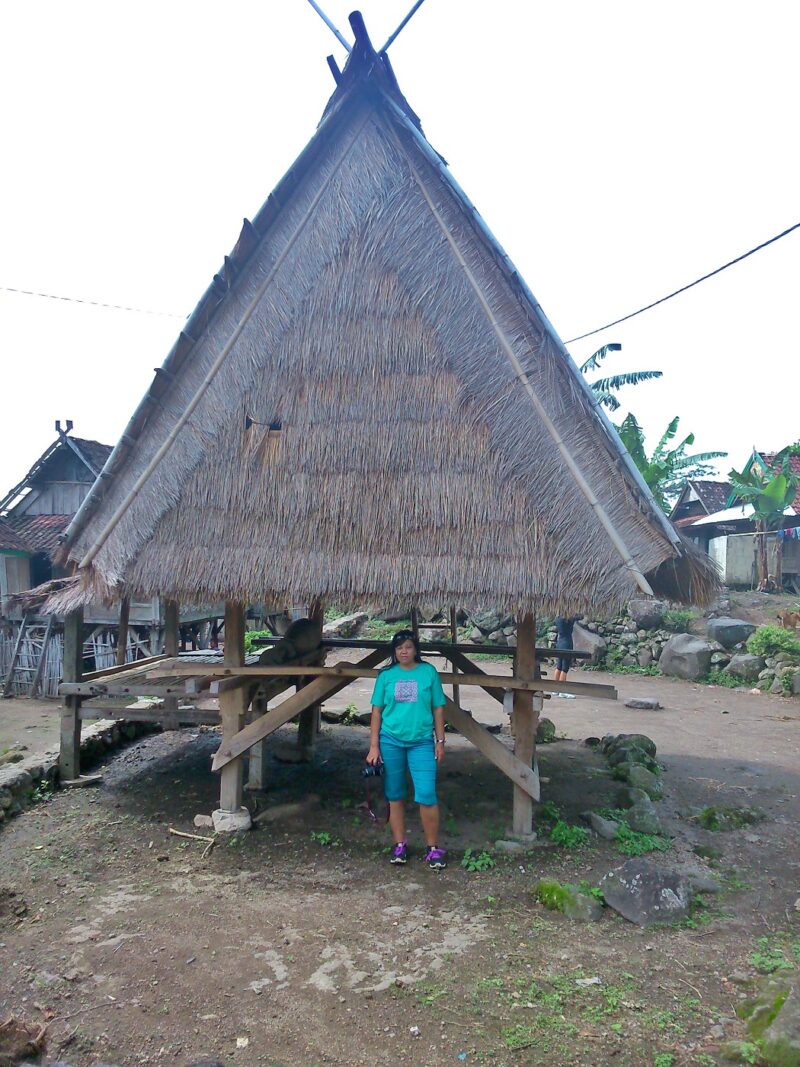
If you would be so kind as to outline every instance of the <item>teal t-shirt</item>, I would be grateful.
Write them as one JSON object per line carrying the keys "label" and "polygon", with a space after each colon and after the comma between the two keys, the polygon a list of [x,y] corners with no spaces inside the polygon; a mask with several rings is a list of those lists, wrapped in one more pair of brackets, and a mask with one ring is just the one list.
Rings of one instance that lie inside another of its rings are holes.
{"label": "teal t-shirt", "polygon": [[381,727],[399,741],[413,742],[430,738],[434,727],[433,708],[445,705],[446,701],[437,670],[429,663],[420,661],[411,669],[406,669],[397,664],[382,671],[377,677],[371,700],[372,705],[382,708]]}

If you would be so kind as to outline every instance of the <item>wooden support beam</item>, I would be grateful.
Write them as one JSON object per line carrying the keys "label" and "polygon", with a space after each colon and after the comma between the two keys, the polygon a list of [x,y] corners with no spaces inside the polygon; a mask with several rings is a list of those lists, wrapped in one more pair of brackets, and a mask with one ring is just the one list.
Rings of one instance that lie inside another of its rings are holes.
{"label": "wooden support beam", "polygon": [[[305,709],[336,694],[348,685],[352,678],[338,674],[320,677],[244,728],[233,738],[224,737],[223,742],[216,754],[212,766],[212,770],[220,770],[263,738],[276,730]],[[386,658],[386,650],[375,650],[361,660],[357,666],[363,671]]]}
{"label": "wooden support beam", "polygon": [[457,730],[470,741],[496,766],[514,783],[515,791],[521,790],[532,800],[539,801],[539,787],[538,776],[531,767],[522,762],[506,746],[448,698],[445,713],[446,717]]}
{"label": "wooden support beam", "polygon": [[[225,608],[224,662],[227,667],[242,667],[244,662],[245,607],[239,603],[227,602]],[[240,735],[244,722],[244,717],[249,700],[249,690],[239,688],[220,693],[219,700],[223,734],[222,748],[226,747],[235,737]],[[238,811],[242,807],[243,785],[243,763],[241,759],[231,759],[222,770],[220,785],[220,810],[233,812]]]}
{"label": "wooden support beam", "polygon": [[[454,647],[458,642],[457,611],[454,605],[450,607],[449,616],[450,635],[452,644]],[[452,693],[453,702],[460,707],[460,691],[458,683],[454,683]],[[451,655],[450,659],[453,673],[457,673],[457,664]]]}
{"label": "wooden support beam", "polygon": [[[298,725],[297,748],[303,760],[311,760],[320,728],[321,714],[321,706],[318,702],[300,713]],[[321,602],[315,602],[310,608],[308,617],[319,625],[321,631],[324,621],[324,607]],[[324,665],[327,653],[322,649],[313,661],[314,665]],[[310,679],[305,675],[298,690],[308,684]]]}
{"label": "wooden support beam", "polygon": [[[59,772],[61,780],[77,780],[80,774],[80,747],[81,725],[80,714],[81,696],[66,696],[61,712],[60,735]],[[66,616],[64,631],[63,677],[66,682],[81,682],[83,666],[83,607]]]}
{"label": "wooden support beam", "polygon": [[[179,644],[180,634],[178,601],[167,599],[164,605],[164,653],[169,657],[177,657],[179,653]],[[178,710],[178,697],[170,696],[165,699],[163,707],[164,715],[162,722],[164,729],[177,729],[179,725],[176,715]]]}
{"label": "wooden support beam", "polygon": [[[514,755],[519,761],[532,770],[535,754],[535,737],[541,700],[534,701],[533,693],[518,689],[514,692],[513,705],[514,737]],[[522,681],[534,681],[536,673],[535,637],[536,633],[534,617],[530,612],[517,621],[517,649],[514,672]],[[515,785],[513,800],[513,833],[520,835],[530,835],[533,830],[533,808],[531,794]]]}
{"label": "wooden support beam", "polygon": [[82,678],[82,682],[88,682],[128,672],[139,673],[151,666],[163,661],[167,658],[164,654],[138,660],[116,665],[112,667],[85,673]]}
{"label": "wooden support beam", "polygon": [[121,601],[120,608],[120,614],[118,628],[118,641],[116,653],[116,666],[122,666],[126,664],[127,646],[130,610],[130,598],[126,597]]}
{"label": "wooden support beam", "polygon": [[[378,671],[351,664],[336,664],[329,666],[309,666],[299,670],[297,666],[276,665],[246,666],[240,668],[212,667],[206,665],[188,666],[183,663],[173,661],[147,673],[147,679],[189,676],[202,673],[206,676],[248,678],[292,677],[301,674],[310,676],[353,679],[378,677]],[[557,682],[546,679],[528,680],[513,676],[488,675],[479,671],[475,674],[454,674],[447,672],[439,672],[442,684],[454,683],[495,689],[499,688],[532,692],[564,692],[582,696],[604,699],[616,699],[618,691],[612,686],[590,683]],[[383,653],[378,659],[385,658],[388,653],[384,650],[377,650]]]}
{"label": "wooden support beam", "polygon": [[[459,666],[466,674],[470,674],[474,676],[483,676],[488,677],[484,671],[476,665],[465,655],[456,650],[452,650],[448,653],[454,666]],[[495,687],[487,685],[481,685],[485,692],[503,705],[504,699],[505,688]]]}

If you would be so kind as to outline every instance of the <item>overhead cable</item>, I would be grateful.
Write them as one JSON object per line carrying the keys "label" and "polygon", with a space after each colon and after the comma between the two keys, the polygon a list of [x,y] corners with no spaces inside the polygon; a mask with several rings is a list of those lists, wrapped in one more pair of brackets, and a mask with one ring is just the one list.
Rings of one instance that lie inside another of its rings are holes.
{"label": "overhead cable", "polygon": [[174,313],[121,305],[115,305],[93,300],[29,290],[0,285],[0,291],[49,299],[86,305],[114,310],[119,310],[155,316],[185,319],[185,316]]}
{"label": "overhead cable", "polygon": [[594,335],[639,315],[663,303],[727,269],[752,255],[756,252],[779,240],[800,227],[800,222],[773,237],[705,275],[665,296],[635,311],[595,329],[568,340],[564,344],[569,344]]}

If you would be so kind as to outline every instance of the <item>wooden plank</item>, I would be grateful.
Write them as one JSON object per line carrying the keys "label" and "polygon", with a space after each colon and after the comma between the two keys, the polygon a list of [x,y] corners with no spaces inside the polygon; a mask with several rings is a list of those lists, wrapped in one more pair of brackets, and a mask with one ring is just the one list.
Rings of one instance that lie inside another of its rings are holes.
{"label": "wooden plank", "polygon": [[[224,661],[226,666],[241,668],[244,664],[245,607],[239,603],[227,602],[225,606]],[[239,688],[220,693],[219,702],[223,733],[223,745],[241,733],[244,724],[244,716],[249,700],[249,690]],[[241,808],[243,797],[243,762],[240,758],[229,761],[222,771],[220,783],[220,810],[235,812]]]}
{"label": "wooden plank", "polygon": [[[80,745],[81,723],[80,716],[81,696],[66,696],[61,714],[60,731],[59,776],[62,780],[77,780],[80,776]],[[83,664],[83,607],[65,617],[64,633],[63,676],[66,682],[80,682]]]}
{"label": "wooden plank", "polygon": [[[177,601],[168,599],[164,605],[164,653],[170,657],[177,657],[179,653],[179,610]],[[164,702],[164,715],[163,724],[165,729],[178,729],[178,724],[177,716],[179,697],[169,695]]]}
{"label": "wooden plank", "polygon": [[[456,607],[452,605],[449,611],[449,620],[450,636],[453,647],[457,646],[458,640],[457,613]],[[460,691],[458,683],[453,683],[452,697],[455,704],[460,707]],[[451,655],[450,660],[453,671],[453,673],[457,673],[457,664]]]}
{"label": "wooden plank", "polygon": [[[516,690],[513,698],[514,754],[519,761],[532,771],[535,754],[535,737],[541,703],[541,698],[535,701],[532,692]],[[518,620],[517,631],[517,652],[513,672],[524,681],[534,681],[536,676],[535,623],[533,615],[529,613]],[[515,834],[527,835],[533,832],[533,809],[532,798],[529,792],[515,785],[513,799],[513,830]]]}
{"label": "wooden plank", "polygon": [[[79,714],[82,721],[105,719],[125,721],[148,722],[158,725],[163,721],[163,714],[160,707],[154,707],[150,709],[113,706],[109,705],[94,707],[90,705],[82,705]],[[180,725],[216,725],[220,723],[222,717],[218,713],[211,710],[193,709],[179,709],[176,717]]]}
{"label": "wooden plank", "polygon": [[116,665],[109,668],[85,673],[82,678],[84,682],[120,674],[129,671],[134,672],[140,672],[159,662],[161,662],[168,658],[165,654],[152,656],[138,660]]}
{"label": "wooden plank", "polygon": [[[237,668],[200,666],[193,668],[172,660],[159,669],[147,672],[147,678],[182,677],[201,672],[207,675],[217,677],[257,678],[262,677],[290,677],[302,673],[309,676],[340,678],[376,678],[379,671],[346,664],[336,664],[329,666],[307,666],[300,672],[296,666],[244,666]],[[484,688],[500,688],[530,692],[563,692],[602,699],[617,699],[617,691],[613,686],[591,683],[557,682],[547,679],[537,679],[530,681],[509,675],[489,675],[482,672],[471,674],[454,674],[447,672],[438,672],[442,684],[472,685]]]}
{"label": "wooden plank", "polygon": [[130,597],[124,597],[121,602],[120,607],[120,613],[118,629],[118,641],[116,657],[116,665],[121,668],[126,664],[128,634],[130,613]]}
{"label": "wooden plank", "polygon": [[111,681],[107,683],[99,682],[82,682],[78,683],[62,682],[59,687],[59,696],[83,696],[88,699],[99,696],[121,696],[142,695],[164,697],[176,695],[181,696],[185,694],[185,682],[181,677],[170,684],[148,682],[144,676],[123,683]]}
{"label": "wooden plank", "polygon": [[447,720],[510,779],[516,788],[522,789],[531,799],[539,801],[538,775],[534,773],[533,769],[522,762],[500,741],[448,698],[445,713]]}
{"label": "wooden plank", "polygon": [[[333,696],[347,686],[351,680],[350,676],[329,675],[317,678],[299,692],[288,698],[275,708],[267,712],[244,728],[234,737],[224,739],[213,760],[212,769],[219,770],[251,747],[258,741],[272,733],[306,708]],[[357,665],[362,671],[386,658],[386,650],[374,650]],[[370,677],[377,672],[370,672]],[[366,676],[363,673],[355,676]]]}

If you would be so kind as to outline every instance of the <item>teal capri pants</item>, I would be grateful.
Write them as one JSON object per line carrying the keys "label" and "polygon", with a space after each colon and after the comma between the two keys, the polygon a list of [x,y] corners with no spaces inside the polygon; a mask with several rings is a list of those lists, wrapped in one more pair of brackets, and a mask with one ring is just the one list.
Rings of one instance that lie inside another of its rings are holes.
{"label": "teal capri pants", "polygon": [[382,730],[379,739],[380,752],[384,765],[384,787],[386,799],[390,801],[405,800],[407,793],[407,785],[406,774],[410,772],[414,788],[414,798],[416,803],[428,806],[437,805],[436,782],[436,764],[433,737],[414,742],[399,741]]}

